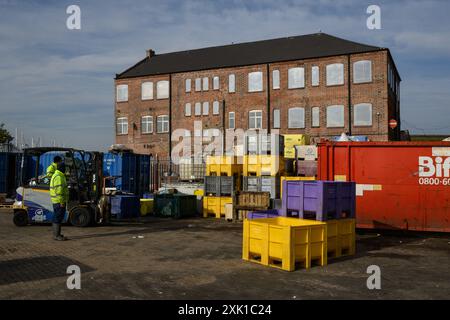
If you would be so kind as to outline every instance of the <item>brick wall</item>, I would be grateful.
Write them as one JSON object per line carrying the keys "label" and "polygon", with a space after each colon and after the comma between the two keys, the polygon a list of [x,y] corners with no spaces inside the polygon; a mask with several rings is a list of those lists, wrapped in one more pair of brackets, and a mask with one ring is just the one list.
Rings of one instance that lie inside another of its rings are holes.
{"label": "brick wall", "polygon": [[[325,58],[275,63],[269,65],[270,79],[275,69],[280,71],[280,89],[276,90],[272,89],[272,78],[270,82],[270,127],[273,128],[273,109],[280,109],[281,117],[280,133],[303,133],[317,138],[339,135],[343,132],[349,132],[348,83],[348,57],[346,55]],[[179,128],[191,131],[191,137],[194,137],[194,121],[201,121],[203,129],[222,128],[223,118],[223,101],[225,101],[225,128],[229,128],[228,113],[235,112],[236,128],[248,129],[250,110],[262,110],[262,128],[267,130],[268,113],[267,64],[251,66],[199,71],[173,74],[171,83],[172,99],[172,131]],[[394,132],[390,132],[388,122],[390,118],[396,118],[395,97],[389,93],[387,81],[387,65],[389,58],[388,51],[383,51],[351,55],[350,64],[352,105],[360,103],[372,103],[372,126],[351,126],[352,135],[367,135],[372,141],[383,141],[396,138]],[[116,103],[116,116],[129,116],[129,134],[124,136],[116,135],[116,142],[125,144],[133,148],[136,152],[157,154],[166,157],[169,153],[169,134],[156,134],[156,116],[169,113],[169,99],[156,100],[156,82],[160,80],[169,80],[169,75],[116,80],[116,84],[129,84],[129,101]],[[353,62],[360,60],[372,60],[372,83],[353,84]],[[337,105],[344,105],[345,115],[345,126],[341,128],[326,128],[326,106]],[[344,66],[344,85],[326,86],[326,65],[341,62]],[[288,110],[292,107],[305,107],[305,129],[288,129]],[[288,89],[288,68],[300,66],[305,68],[305,87],[298,89]],[[263,74],[263,92],[248,92],[248,73],[260,70]],[[144,115],[154,115],[154,132],[150,134],[141,134],[140,118]],[[141,85],[142,81],[154,81],[154,99],[145,101],[141,100]],[[209,102],[209,115],[195,116],[195,104],[199,102]],[[316,88],[311,85],[311,66],[320,66],[320,83]],[[208,77],[209,90],[196,92],[194,79]],[[311,107],[320,107],[320,127],[312,127]],[[228,77],[232,73],[236,78],[236,92],[232,93],[228,92]],[[220,78],[219,90],[213,90],[213,79],[216,75]],[[213,115],[213,101],[219,101],[219,115]],[[191,116],[185,116],[185,103],[191,103]],[[186,93],[185,84],[186,79],[191,79],[191,91]]]}

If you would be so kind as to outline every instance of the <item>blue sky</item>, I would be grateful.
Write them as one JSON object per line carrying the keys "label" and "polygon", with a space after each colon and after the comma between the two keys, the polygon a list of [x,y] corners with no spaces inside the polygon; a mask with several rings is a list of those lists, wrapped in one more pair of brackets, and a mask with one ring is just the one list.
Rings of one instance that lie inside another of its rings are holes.
{"label": "blue sky", "polygon": [[[324,0],[286,1],[260,0],[196,1],[151,1],[147,0],[99,1],[30,1],[0,0],[0,120],[14,133],[16,127],[23,131],[28,144],[33,138],[42,137],[45,145],[55,138],[59,144],[89,149],[104,150],[113,143],[113,109],[114,93],[113,80],[115,73],[119,73],[144,57],[146,49],[151,48],[159,53],[218,45],[313,33],[321,31],[340,37],[368,44],[390,48],[402,78],[401,91],[401,107],[403,127],[415,133],[450,134],[450,42],[449,1],[366,1],[354,0],[342,1]],[[382,30],[370,30],[366,28],[366,8],[373,3],[381,7]],[[66,25],[66,8],[73,3],[81,7],[81,30],[67,30]]]}

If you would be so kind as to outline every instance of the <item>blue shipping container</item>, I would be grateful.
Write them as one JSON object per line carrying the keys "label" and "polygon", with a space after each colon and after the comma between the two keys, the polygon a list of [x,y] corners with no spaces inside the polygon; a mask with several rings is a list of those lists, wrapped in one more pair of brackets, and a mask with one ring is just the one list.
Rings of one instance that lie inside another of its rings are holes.
{"label": "blue shipping container", "polygon": [[140,216],[140,200],[138,196],[130,195],[117,195],[111,198],[111,216],[114,218],[119,220],[132,218],[136,218]]}
{"label": "blue shipping container", "polygon": [[135,194],[141,196],[149,190],[150,162],[150,158],[148,155],[144,155],[129,153],[105,153],[103,157],[103,173],[105,177],[109,176],[116,177],[115,183],[109,181],[106,185],[110,187],[115,186],[119,190]]}
{"label": "blue shipping container", "polygon": [[8,163],[9,162],[8,159],[9,158],[8,153],[0,153],[0,193],[6,193],[7,187],[7,179],[9,170],[7,169],[9,168]]}

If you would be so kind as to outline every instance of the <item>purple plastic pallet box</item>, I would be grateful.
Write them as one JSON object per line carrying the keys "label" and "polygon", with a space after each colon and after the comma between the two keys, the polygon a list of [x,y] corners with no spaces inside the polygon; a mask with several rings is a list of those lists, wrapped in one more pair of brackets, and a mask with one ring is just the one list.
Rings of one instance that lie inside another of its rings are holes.
{"label": "purple plastic pallet box", "polygon": [[279,216],[279,210],[275,209],[270,209],[268,210],[258,210],[247,214],[247,219],[270,218],[274,218]]}
{"label": "purple plastic pallet box", "polygon": [[285,180],[283,187],[283,203],[283,208],[279,213],[284,216],[290,216],[308,219],[313,219],[321,221],[344,218],[355,218],[356,204],[356,186],[355,182],[321,181],[289,181]]}

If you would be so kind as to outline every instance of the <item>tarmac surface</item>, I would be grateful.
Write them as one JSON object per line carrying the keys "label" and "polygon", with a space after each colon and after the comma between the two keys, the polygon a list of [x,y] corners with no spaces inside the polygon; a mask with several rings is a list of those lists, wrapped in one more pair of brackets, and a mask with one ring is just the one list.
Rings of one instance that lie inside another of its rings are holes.
{"label": "tarmac surface", "polygon": [[[358,231],[356,255],[330,260],[328,266],[288,272],[241,260],[242,224],[227,222],[223,220],[197,218],[178,220],[149,218],[144,221],[86,228],[63,226],[63,233],[71,239],[65,242],[58,242],[51,239],[51,225],[16,227],[12,221],[12,212],[0,209],[0,299],[258,299],[450,299],[450,236],[439,234],[379,234],[373,231]],[[366,268],[375,264],[381,268],[381,289],[368,290],[366,283],[369,275]],[[81,290],[67,288],[67,269],[72,264],[81,268]]]}

